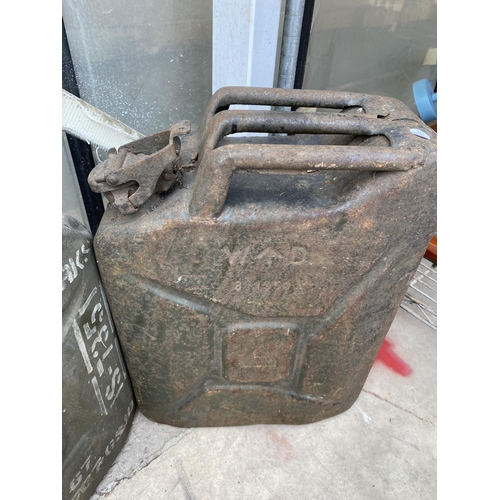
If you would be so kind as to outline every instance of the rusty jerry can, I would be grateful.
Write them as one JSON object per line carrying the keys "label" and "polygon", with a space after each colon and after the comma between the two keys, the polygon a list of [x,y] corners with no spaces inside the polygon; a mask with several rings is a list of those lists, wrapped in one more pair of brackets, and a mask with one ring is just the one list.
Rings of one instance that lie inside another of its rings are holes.
{"label": "rusty jerry can", "polygon": [[100,280],[92,246],[92,234],[73,217],[63,214],[62,219],[62,423],[62,500],[85,500],[90,498],[123,446],[132,423],[135,404],[131,386]]}
{"label": "rusty jerry can", "polygon": [[[411,279],[436,228],[436,134],[399,101],[385,97],[329,91],[228,87],[214,93],[197,135],[190,132],[189,122],[177,123],[171,130],[122,146],[88,176],[91,188],[106,195],[110,202],[94,240],[95,251],[140,410],[152,421],[183,427],[242,425],[263,423],[300,424],[314,422],[341,413],[355,403]],[[230,110],[232,104],[302,107],[296,111]],[[268,133],[251,137],[226,137],[239,132]]]}

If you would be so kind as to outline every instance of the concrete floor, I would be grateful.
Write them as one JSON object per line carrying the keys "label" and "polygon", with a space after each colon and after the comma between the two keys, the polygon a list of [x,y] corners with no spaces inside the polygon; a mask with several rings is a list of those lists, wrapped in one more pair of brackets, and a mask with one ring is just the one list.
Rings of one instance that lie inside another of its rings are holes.
{"label": "concrete floor", "polygon": [[393,350],[409,367],[410,374],[402,375],[377,358],[357,402],[349,410],[333,418],[304,426],[262,425],[239,427],[182,429],[150,422],[137,410],[132,428],[123,449],[90,500],[173,500],[196,499],[200,500],[267,499],[402,499],[409,500],[437,498],[436,429],[437,334],[435,330],[401,307],[387,336]]}

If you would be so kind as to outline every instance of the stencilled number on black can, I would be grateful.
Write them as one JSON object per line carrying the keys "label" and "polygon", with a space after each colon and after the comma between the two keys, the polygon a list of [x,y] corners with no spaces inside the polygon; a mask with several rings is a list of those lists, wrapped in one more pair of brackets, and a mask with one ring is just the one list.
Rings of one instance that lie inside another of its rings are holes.
{"label": "stencilled number on black can", "polygon": [[107,415],[109,409],[113,407],[117,397],[124,385],[126,378],[126,372],[121,356],[117,339],[114,335],[111,317],[101,287],[94,287],[73,322],[73,331],[76,339],[92,385],[102,414]]}
{"label": "stencilled number on black can", "polygon": [[120,441],[128,424],[134,405],[133,401],[131,401],[123,418],[123,422],[117,429],[114,435],[110,440],[105,449],[103,455],[96,457],[91,455],[87,457],[70,483],[69,488],[69,493],[72,494],[71,500],[78,500],[88,488],[95,474],[98,473],[107,457],[110,455],[113,449]]}

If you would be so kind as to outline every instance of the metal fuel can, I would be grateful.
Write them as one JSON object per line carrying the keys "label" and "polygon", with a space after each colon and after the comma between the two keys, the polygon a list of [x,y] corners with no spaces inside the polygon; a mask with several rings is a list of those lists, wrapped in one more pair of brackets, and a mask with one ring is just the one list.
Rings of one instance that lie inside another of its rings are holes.
{"label": "metal fuel can", "polygon": [[[344,412],[356,401],[410,281],[436,229],[436,189],[437,135],[403,104],[392,98],[347,92],[229,87],[217,90],[196,133],[191,134],[189,122],[176,123],[171,129],[123,146],[92,171],[88,179],[92,189],[105,195],[110,203],[93,241],[98,263],[140,410],[152,421],[183,427],[265,424],[307,424]],[[232,109],[235,104],[270,106],[270,110]],[[275,111],[274,106],[292,107],[292,111]]]}
{"label": "metal fuel can", "polygon": [[84,500],[90,497],[123,446],[132,422],[135,405],[130,379],[128,375],[100,279],[92,245],[92,234],[76,219],[63,213],[62,221],[62,498],[66,500]]}

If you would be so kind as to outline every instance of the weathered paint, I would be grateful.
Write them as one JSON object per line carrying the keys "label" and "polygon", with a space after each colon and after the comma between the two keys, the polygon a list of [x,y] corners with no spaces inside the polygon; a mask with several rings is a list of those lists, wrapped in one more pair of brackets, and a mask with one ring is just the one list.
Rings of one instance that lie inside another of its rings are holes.
{"label": "weathered paint", "polygon": [[[183,427],[276,423],[297,424],[312,422],[344,412],[357,398],[412,277],[436,228],[436,134],[399,101],[383,97],[321,91],[227,88],[214,94],[197,137],[181,153],[185,165],[197,157],[195,170],[184,169],[183,188],[175,187],[165,195],[153,194],[134,214],[126,215],[109,206],[93,243],[140,410],[151,420]],[[344,114],[297,112],[228,111],[229,104],[248,104],[348,108]],[[233,139],[224,136],[245,130],[296,134],[291,136]],[[409,132],[420,128],[430,140]],[[361,106],[365,113],[352,116]]]}

